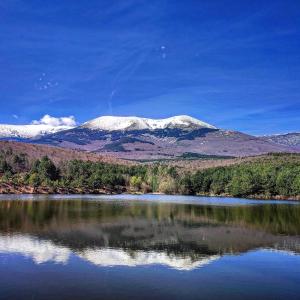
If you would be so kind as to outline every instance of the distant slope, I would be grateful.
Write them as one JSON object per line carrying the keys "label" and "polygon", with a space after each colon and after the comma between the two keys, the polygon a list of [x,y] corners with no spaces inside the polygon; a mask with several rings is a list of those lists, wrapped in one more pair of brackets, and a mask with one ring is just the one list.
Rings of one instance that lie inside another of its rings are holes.
{"label": "distant slope", "polygon": [[286,133],[288,134],[284,134],[265,136],[261,138],[265,140],[271,142],[272,142],[277,144],[295,148],[300,150],[300,133]]}
{"label": "distant slope", "polygon": [[14,154],[26,154],[28,159],[31,161],[38,159],[44,156],[48,156],[55,164],[59,164],[61,162],[76,159],[86,161],[101,162],[117,164],[131,164],[129,162],[113,157],[107,155],[103,155],[81,151],[74,150],[70,149],[64,149],[57,147],[50,146],[44,145],[39,145],[20,142],[6,141],[0,141],[0,152],[11,152]]}
{"label": "distant slope", "polygon": [[32,141],[36,143],[47,144],[68,148],[104,153],[122,158],[139,160],[140,159],[158,159],[179,157],[188,152],[208,155],[229,156],[247,156],[258,155],[273,152],[282,152],[297,151],[285,145],[281,145],[253,136],[234,131],[229,131],[210,128],[202,128],[187,130],[175,128],[148,130],[150,129],[121,131],[121,130],[112,131],[94,130],[80,127],[69,130],[48,135]]}
{"label": "distant slope", "polygon": [[[160,164],[170,166],[176,167],[183,171],[193,171],[202,170],[219,167],[224,167],[249,163],[262,163],[270,161],[271,162],[288,161],[291,163],[295,163],[300,164],[300,153],[269,153],[263,155],[242,157],[222,159],[223,158],[213,159],[192,159],[194,160],[178,158],[178,159],[161,161]],[[150,164],[152,162],[147,162]]]}
{"label": "distant slope", "polygon": [[6,138],[17,139],[28,139],[37,137],[57,132],[70,129],[74,127],[68,126],[54,126],[43,124],[18,125],[0,124],[0,139]]}

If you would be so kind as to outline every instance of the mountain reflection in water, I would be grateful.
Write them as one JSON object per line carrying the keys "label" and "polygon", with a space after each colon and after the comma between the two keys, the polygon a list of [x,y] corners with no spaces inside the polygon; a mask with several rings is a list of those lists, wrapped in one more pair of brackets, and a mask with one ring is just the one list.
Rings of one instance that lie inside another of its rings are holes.
{"label": "mountain reflection in water", "polygon": [[131,201],[109,201],[63,200],[48,200],[26,201],[19,200],[11,201],[0,201],[0,253],[16,253],[30,258],[37,264],[48,262],[67,264],[70,258],[74,256],[98,266],[130,266],[160,264],[179,270],[192,270],[208,264],[218,259],[225,254],[238,254],[261,248],[288,252],[296,254],[300,254],[300,206],[285,204],[269,204],[245,206],[214,206],[190,204]]}

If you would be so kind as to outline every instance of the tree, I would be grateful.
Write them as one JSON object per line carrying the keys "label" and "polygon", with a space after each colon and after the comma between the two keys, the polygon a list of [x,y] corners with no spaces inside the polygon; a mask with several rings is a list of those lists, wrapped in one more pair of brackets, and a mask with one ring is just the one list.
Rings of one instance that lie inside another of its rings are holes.
{"label": "tree", "polygon": [[130,179],[130,187],[136,190],[139,190],[141,187],[142,181],[141,177],[137,176],[132,176]]}
{"label": "tree", "polygon": [[177,185],[175,179],[170,176],[165,176],[161,178],[160,179],[159,184],[158,191],[167,194],[173,194],[177,192]]}
{"label": "tree", "polygon": [[230,179],[230,177],[228,173],[225,168],[219,168],[211,175],[212,181],[210,187],[210,192],[214,194],[221,194],[225,192],[226,188],[227,185]]}
{"label": "tree", "polygon": [[281,195],[288,196],[292,194],[291,192],[291,188],[294,180],[296,176],[292,169],[288,168],[283,168],[278,174],[276,180],[276,189],[278,194]]}
{"label": "tree", "polygon": [[[59,170],[50,159],[46,156],[45,156],[40,159],[41,160],[36,160],[33,165],[31,169],[31,174],[35,174],[37,175],[33,176],[35,184],[37,184],[38,181],[40,185],[42,182],[43,184],[50,185],[51,181],[54,181],[59,179],[60,177]],[[35,176],[39,179],[37,180],[36,178],[35,180]]]}
{"label": "tree", "polygon": [[5,159],[1,159],[0,162],[0,172],[3,173],[7,173],[7,172],[11,173],[12,171],[12,169],[10,165],[9,165]]}
{"label": "tree", "polygon": [[190,195],[194,193],[194,190],[190,174],[186,174],[180,179],[179,188],[179,192],[182,194]]}
{"label": "tree", "polygon": [[52,161],[46,156],[44,156],[40,161],[38,168],[38,173],[42,180],[46,180],[47,179],[51,180],[55,180],[59,179],[59,172],[58,170]]}
{"label": "tree", "polygon": [[28,166],[28,162],[25,154],[21,153],[22,154],[16,154],[14,155],[12,160],[14,172],[21,172],[25,170]]}
{"label": "tree", "polygon": [[294,195],[300,195],[300,174],[298,174],[294,179],[292,186],[292,191],[290,192]]}
{"label": "tree", "polygon": [[41,183],[41,181],[37,173],[32,173],[29,177],[28,179],[28,183],[33,186],[36,187],[40,185]]}
{"label": "tree", "polygon": [[95,172],[97,173],[92,174],[92,177],[91,175],[88,181],[89,186],[94,189],[98,189],[101,188],[102,184],[102,176],[99,172]]}
{"label": "tree", "polygon": [[239,170],[234,173],[234,174],[228,186],[228,192],[234,196],[243,196],[252,195],[256,193],[256,188],[253,174],[248,170]]}

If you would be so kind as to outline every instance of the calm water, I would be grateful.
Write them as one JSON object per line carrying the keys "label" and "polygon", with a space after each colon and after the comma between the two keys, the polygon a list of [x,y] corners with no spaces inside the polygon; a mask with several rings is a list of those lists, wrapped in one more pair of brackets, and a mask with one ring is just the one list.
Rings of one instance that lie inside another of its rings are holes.
{"label": "calm water", "polygon": [[150,196],[102,196],[86,196],[82,197],[66,196],[0,196],[0,299],[254,299],[300,299],[300,205],[294,202],[254,201],[250,200],[196,197]]}

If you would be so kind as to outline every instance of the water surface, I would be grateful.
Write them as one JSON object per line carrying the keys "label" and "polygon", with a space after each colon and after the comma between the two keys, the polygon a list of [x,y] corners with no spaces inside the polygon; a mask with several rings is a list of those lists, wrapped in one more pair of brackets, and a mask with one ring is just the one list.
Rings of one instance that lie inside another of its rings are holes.
{"label": "water surface", "polygon": [[180,299],[299,299],[300,289],[300,206],[297,202],[284,202],[221,198],[169,196],[154,195],[138,196],[123,195],[117,196],[0,196],[0,299]]}

